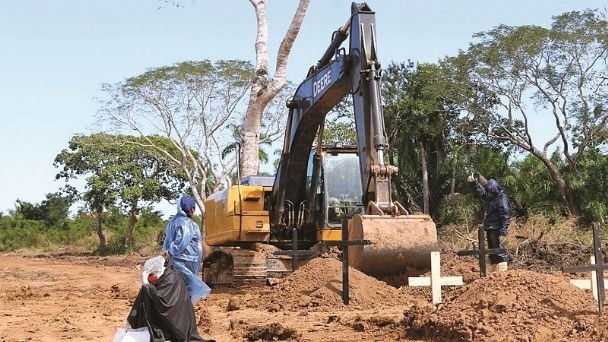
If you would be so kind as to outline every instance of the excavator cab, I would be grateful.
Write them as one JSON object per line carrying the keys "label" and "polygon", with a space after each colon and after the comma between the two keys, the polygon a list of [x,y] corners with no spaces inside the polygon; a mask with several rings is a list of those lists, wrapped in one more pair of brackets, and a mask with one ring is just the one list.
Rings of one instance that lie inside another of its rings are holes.
{"label": "excavator cab", "polygon": [[[363,213],[364,209],[362,198],[363,194],[360,181],[359,160],[357,146],[348,146],[334,145],[332,146],[324,146],[321,151],[322,155],[321,180],[317,189],[317,198],[319,213],[320,213],[317,225],[318,229],[341,229],[341,223],[344,218],[349,219],[358,213]],[[307,175],[308,179],[308,189],[311,184],[313,162],[313,155],[317,153],[316,148],[311,153]]]}

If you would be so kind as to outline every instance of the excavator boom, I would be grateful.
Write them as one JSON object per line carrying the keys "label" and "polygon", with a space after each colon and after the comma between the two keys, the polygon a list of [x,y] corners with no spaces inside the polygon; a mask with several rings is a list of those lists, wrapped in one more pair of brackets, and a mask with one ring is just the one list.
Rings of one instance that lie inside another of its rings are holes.
{"label": "excavator boom", "polygon": [[[375,14],[367,4],[353,3],[349,20],[334,33],[332,42],[315,67],[311,68],[307,78],[299,87],[289,105],[290,111],[280,166],[273,188],[275,201],[272,222],[278,226],[284,223],[285,203],[294,203],[293,207],[297,208],[299,203],[307,202],[303,223],[313,224],[318,221],[313,212],[320,196],[326,204],[329,195],[325,188],[319,193],[317,184],[331,184],[332,180],[327,178],[327,169],[323,164],[323,124],[327,113],[346,96],[352,95],[356,134],[358,140],[357,153],[359,165],[361,212],[348,216],[352,233],[373,242],[371,246],[351,247],[353,254],[359,255],[353,265],[371,274],[403,270],[407,267],[428,267],[430,260],[430,251],[436,249],[436,227],[428,215],[411,215],[397,202],[393,200],[391,181],[398,168],[386,163],[384,155],[388,147],[388,140],[385,131],[380,92],[381,68],[377,53]],[[317,138],[317,160],[307,158]],[[348,39],[349,49],[339,47]],[[322,230],[328,226],[326,222],[316,227]],[[323,235],[318,235],[320,241],[326,239]],[[312,185],[307,187],[309,177]]]}

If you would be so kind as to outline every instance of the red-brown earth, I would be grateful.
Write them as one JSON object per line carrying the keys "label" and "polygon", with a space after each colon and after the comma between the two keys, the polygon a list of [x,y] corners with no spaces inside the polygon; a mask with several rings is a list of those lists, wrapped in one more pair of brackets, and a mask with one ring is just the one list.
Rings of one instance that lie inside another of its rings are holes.
{"label": "red-brown earth", "polygon": [[[443,303],[436,309],[432,308],[430,288],[403,287],[405,278],[395,277],[385,280],[393,286],[355,270],[350,271],[350,305],[344,305],[341,298],[342,284],[341,262],[333,257],[316,258],[273,286],[254,285],[232,288],[215,288],[207,299],[195,305],[199,330],[205,339],[220,341],[293,340],[304,341],[424,341],[596,341],[608,339],[608,326],[604,316],[599,316],[597,306],[590,293],[570,285],[567,276],[558,272],[552,274],[540,273],[521,268],[481,278],[474,258],[457,258],[451,251],[442,255],[442,275],[463,275],[464,287],[443,287]],[[125,325],[128,312],[140,285],[141,265],[146,258],[140,255],[109,257],[63,255],[25,256],[12,253],[0,255],[0,341],[111,341],[117,328]]]}

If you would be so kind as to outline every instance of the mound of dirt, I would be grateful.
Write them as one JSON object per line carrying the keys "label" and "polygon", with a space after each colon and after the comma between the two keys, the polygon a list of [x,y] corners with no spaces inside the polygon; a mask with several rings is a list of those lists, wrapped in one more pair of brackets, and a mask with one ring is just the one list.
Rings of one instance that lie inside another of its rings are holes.
{"label": "mound of dirt", "polygon": [[[443,251],[441,254],[441,276],[462,276],[465,284],[476,280],[480,278],[479,266],[479,262],[477,258],[473,256],[467,256],[459,257],[455,252],[449,251]],[[430,271],[425,275],[430,277]],[[489,262],[487,266],[489,270]]]}
{"label": "mound of dirt", "polygon": [[[477,257],[467,256],[461,257],[456,255],[455,251],[443,250],[441,253],[441,266],[440,271],[442,276],[462,276],[464,283],[469,283],[479,278],[479,269]],[[408,277],[413,276],[421,276],[425,277],[430,276],[431,272],[427,271],[428,272],[413,272],[393,275],[380,278],[383,281],[396,288],[408,286]]]}
{"label": "mound of dirt", "polygon": [[433,314],[429,305],[415,305],[404,313],[403,323],[409,336],[419,338],[430,338],[436,341],[470,341],[474,340],[493,341],[547,341],[551,339],[585,340],[595,335],[595,341],[601,333],[597,329],[597,305],[590,293],[570,285],[565,278],[526,271],[516,270],[512,271],[493,273],[488,277],[479,279],[455,291],[444,297],[444,304]]}
{"label": "mound of dirt", "polygon": [[296,330],[276,322],[265,324],[252,324],[244,320],[233,320],[230,321],[229,328],[232,337],[237,340],[254,341],[274,341],[278,340],[283,341],[287,340],[292,341],[297,341],[302,336]]}
{"label": "mound of dirt", "polygon": [[[273,289],[262,293],[256,297],[245,298],[242,302],[246,302],[248,307],[259,308],[276,311],[277,307],[282,309],[323,308],[347,308],[342,302],[342,262],[332,258],[315,258],[284,279]],[[412,303],[413,299],[408,294],[388,285],[353,268],[350,268],[349,290],[350,298],[350,304],[348,308],[359,309],[369,309],[378,307]]]}
{"label": "mound of dirt", "polygon": [[272,323],[265,325],[253,325],[248,327],[245,336],[247,340],[252,341],[256,341],[261,340],[265,341],[282,340],[293,340],[298,339],[299,335],[296,330],[288,327],[285,327],[279,323]]}
{"label": "mound of dirt", "polygon": [[38,289],[33,289],[28,285],[23,286],[15,287],[5,289],[4,291],[0,292],[0,298],[1,298],[7,301],[14,301],[28,299],[34,299],[43,296],[49,296],[48,292],[41,293]]}

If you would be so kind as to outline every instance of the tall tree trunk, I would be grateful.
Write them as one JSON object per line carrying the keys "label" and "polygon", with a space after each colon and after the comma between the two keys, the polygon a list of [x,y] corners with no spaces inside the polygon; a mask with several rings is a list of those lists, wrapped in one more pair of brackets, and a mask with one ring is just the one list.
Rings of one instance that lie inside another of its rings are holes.
{"label": "tall tree trunk", "polygon": [[256,12],[257,30],[255,47],[256,51],[256,57],[255,76],[252,84],[249,101],[243,124],[243,133],[241,151],[241,163],[240,167],[242,177],[258,174],[259,165],[259,137],[263,112],[269,102],[276,96],[287,80],[287,64],[289,55],[302,23],[310,0],[300,0],[289,27],[280,45],[277,55],[275,73],[272,80],[269,76],[268,63],[268,32],[265,0],[249,0]]}
{"label": "tall tree trunk", "polygon": [[535,149],[531,153],[541,160],[546,167],[551,177],[556,184],[564,201],[567,206],[570,216],[578,217],[582,216],[582,213],[574,192],[563,177],[559,171],[554,163],[541,152]]}
{"label": "tall tree trunk", "polygon": [[252,95],[249,106],[247,110],[243,125],[243,131],[240,161],[241,177],[258,174],[259,166],[259,133],[261,129],[262,111],[259,105],[251,103],[256,101],[256,99],[253,95],[253,89],[258,87],[254,84],[252,87]]}
{"label": "tall tree trunk", "polygon": [[[204,223],[205,221],[206,208],[204,202],[206,200],[207,196],[204,185],[199,188],[195,186],[191,187],[193,193],[193,197],[194,197],[199,209],[200,209],[200,214],[203,219],[202,225],[201,225],[200,229],[203,242],[204,257],[208,250],[206,243],[205,244],[206,231]],[[206,183],[207,179],[206,177],[203,177],[203,181]]]}
{"label": "tall tree trunk", "polygon": [[[200,210],[200,214],[202,218],[202,223],[200,227],[201,237],[202,235],[203,258],[207,256],[211,252],[206,243],[206,231],[205,222],[206,208],[203,202],[206,200],[207,196],[204,185],[199,188],[195,186],[191,187],[193,192],[193,196]],[[203,179],[206,184],[206,177]]]}
{"label": "tall tree trunk", "polygon": [[420,148],[420,153],[422,173],[423,197],[423,212],[427,215],[429,212],[429,197],[430,199],[429,192],[428,172],[427,157],[427,146],[421,141],[419,142]]}
{"label": "tall tree trunk", "polygon": [[96,213],[96,231],[99,238],[99,250],[100,254],[104,254],[106,252],[107,246],[105,234],[104,234],[102,226],[102,219],[103,209],[101,208],[97,208]]}
{"label": "tall tree trunk", "polygon": [[454,157],[454,159],[452,163],[451,177],[450,184],[450,197],[454,196],[455,192],[456,182],[456,175],[458,160],[458,153],[456,153]]}
{"label": "tall tree trunk", "polygon": [[136,207],[132,207],[132,208],[129,214],[129,218],[127,230],[124,241],[123,246],[124,248],[128,248],[131,247],[134,227],[137,221],[138,221],[137,216],[138,211]]}

